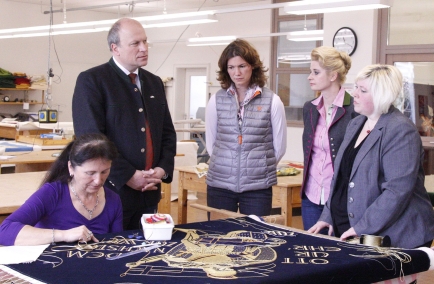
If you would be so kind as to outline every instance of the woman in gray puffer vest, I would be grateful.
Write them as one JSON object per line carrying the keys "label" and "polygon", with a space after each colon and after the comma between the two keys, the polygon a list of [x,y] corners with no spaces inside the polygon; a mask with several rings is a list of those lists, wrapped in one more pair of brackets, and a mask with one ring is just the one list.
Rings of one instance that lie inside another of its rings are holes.
{"label": "woman in gray puffer vest", "polygon": [[218,63],[220,69],[217,73],[222,89],[212,96],[207,106],[206,113],[206,145],[210,158],[210,163],[207,178],[207,205],[214,208],[223,209],[248,215],[252,214],[262,216],[270,215],[272,206],[272,186],[277,183],[276,166],[285,153],[286,149],[286,120],[284,106],[280,98],[269,89],[264,87],[267,79],[265,75],[266,69],[260,59],[258,52],[246,41],[238,39],[228,45],[222,53]]}

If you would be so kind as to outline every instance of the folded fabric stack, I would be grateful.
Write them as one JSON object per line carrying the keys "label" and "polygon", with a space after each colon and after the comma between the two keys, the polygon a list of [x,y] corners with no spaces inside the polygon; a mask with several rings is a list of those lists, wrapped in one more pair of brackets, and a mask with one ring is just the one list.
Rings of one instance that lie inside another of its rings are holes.
{"label": "folded fabric stack", "polygon": [[30,79],[28,78],[27,77],[26,73],[16,72],[13,73],[13,74],[15,77],[14,82],[16,86],[14,87],[21,89],[28,89],[30,86]]}
{"label": "folded fabric stack", "polygon": [[12,73],[4,69],[0,68],[0,88],[15,88],[14,78],[15,80],[15,78]]}
{"label": "folded fabric stack", "polygon": [[46,79],[44,75],[33,75],[35,76],[30,76],[30,80],[31,88],[34,89],[44,90],[47,89],[47,83]]}

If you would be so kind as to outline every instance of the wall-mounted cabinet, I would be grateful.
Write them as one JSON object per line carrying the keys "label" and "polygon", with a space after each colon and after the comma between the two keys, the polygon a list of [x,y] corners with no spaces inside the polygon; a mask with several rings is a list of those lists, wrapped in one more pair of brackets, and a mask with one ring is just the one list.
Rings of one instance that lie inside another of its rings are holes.
{"label": "wall-mounted cabinet", "polygon": [[[31,105],[44,104],[44,90],[34,89],[28,88],[30,89],[8,88],[0,88],[0,105],[21,105],[24,103],[28,103]],[[38,95],[40,92],[41,96]]]}

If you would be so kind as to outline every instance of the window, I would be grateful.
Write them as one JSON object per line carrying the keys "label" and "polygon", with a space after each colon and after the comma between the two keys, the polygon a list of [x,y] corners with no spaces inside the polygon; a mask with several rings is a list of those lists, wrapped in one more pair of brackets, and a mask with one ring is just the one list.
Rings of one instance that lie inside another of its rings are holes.
{"label": "window", "polygon": [[[270,69],[270,86],[280,97],[285,107],[287,121],[289,125],[298,126],[302,126],[302,109],[305,102],[311,100],[315,97],[315,93],[311,90],[307,78],[310,72],[310,52],[316,47],[322,45],[322,41],[291,41],[287,40],[286,36],[279,36],[272,39],[272,59]],[[307,30],[313,30],[322,29],[322,14],[318,15],[299,16],[293,15],[281,14],[276,10],[273,15],[273,32],[277,33]]]}

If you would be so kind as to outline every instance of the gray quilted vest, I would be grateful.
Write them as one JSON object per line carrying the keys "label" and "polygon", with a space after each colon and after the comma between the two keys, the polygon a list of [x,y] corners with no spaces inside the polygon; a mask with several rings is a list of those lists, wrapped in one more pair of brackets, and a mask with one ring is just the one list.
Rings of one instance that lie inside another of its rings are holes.
{"label": "gray quilted vest", "polygon": [[241,192],[255,190],[265,189],[277,183],[276,170],[276,160],[273,145],[273,137],[271,121],[271,108],[273,92],[267,88],[263,88],[262,93],[251,100],[248,104],[244,106],[244,112],[243,121],[240,128],[237,117],[237,103],[235,97],[227,93],[226,90],[219,90],[216,94],[217,126],[217,133],[212,155],[207,176],[207,184],[214,187],[227,189],[236,192]]}

